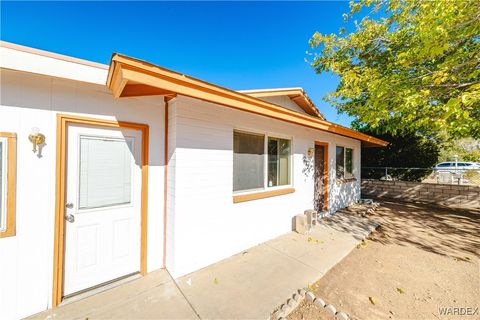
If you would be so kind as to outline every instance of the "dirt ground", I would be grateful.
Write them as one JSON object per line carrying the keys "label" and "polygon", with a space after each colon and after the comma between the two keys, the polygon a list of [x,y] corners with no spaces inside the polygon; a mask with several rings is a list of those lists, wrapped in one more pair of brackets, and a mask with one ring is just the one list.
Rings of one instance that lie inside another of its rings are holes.
{"label": "dirt ground", "polygon": [[[312,285],[315,294],[342,311],[346,312],[352,319],[480,319],[480,211],[468,211],[441,209],[420,205],[383,202],[381,207],[368,217],[382,224],[380,228],[316,283]],[[333,319],[324,311],[308,302],[304,302],[287,318],[292,320],[309,319]],[[441,314],[441,308],[446,308],[447,315]],[[470,309],[452,309],[457,307]]]}

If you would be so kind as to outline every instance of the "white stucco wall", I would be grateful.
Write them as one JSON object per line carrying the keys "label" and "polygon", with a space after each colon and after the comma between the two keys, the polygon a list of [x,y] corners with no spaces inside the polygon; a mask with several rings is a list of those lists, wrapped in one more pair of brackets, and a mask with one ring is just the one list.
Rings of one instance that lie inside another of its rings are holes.
{"label": "white stucco wall", "polygon": [[[174,180],[174,186],[169,186],[169,209],[174,208],[168,216],[169,235],[167,239],[167,267],[175,278],[213,263],[291,230],[291,220],[293,216],[313,207],[313,170],[303,162],[308,148],[313,147],[315,141],[329,142],[329,178],[330,184],[329,211],[333,212],[360,197],[360,181],[337,185],[335,178],[335,145],[340,145],[354,148],[354,175],[359,177],[360,161],[360,141],[322,132],[276,120],[180,96],[170,102],[170,123],[176,123],[174,135],[170,137],[169,183]],[[232,200],[233,149],[233,129],[252,130],[291,138],[293,151],[293,186],[296,191],[290,194],[234,204]],[[313,159],[307,159],[307,163],[313,164]]]}
{"label": "white stucco wall", "polygon": [[[148,272],[162,267],[163,237],[164,109],[163,99],[155,97],[137,99],[133,98],[115,100],[104,85],[68,80],[42,75],[2,69],[1,74],[0,111],[0,131],[13,132],[17,133],[17,183],[16,236],[0,239],[0,319],[17,319],[45,310],[51,306],[53,262],[55,189],[56,139],[56,113],[68,113],[91,117],[135,122],[148,124],[150,128],[148,226]],[[28,139],[32,127],[38,127],[46,137],[46,144],[43,148],[41,158],[32,152],[32,146]],[[91,70],[91,67],[76,65],[74,70],[69,69],[71,64],[65,61],[57,67],[68,66],[67,70],[81,74],[85,72],[89,77],[96,75],[97,82],[105,84],[106,70]]]}

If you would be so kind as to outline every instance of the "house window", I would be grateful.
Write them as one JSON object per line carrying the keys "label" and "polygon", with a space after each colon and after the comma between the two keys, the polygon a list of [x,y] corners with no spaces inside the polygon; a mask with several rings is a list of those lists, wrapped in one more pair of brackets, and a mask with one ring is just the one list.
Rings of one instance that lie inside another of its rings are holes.
{"label": "house window", "polygon": [[336,175],[337,179],[349,179],[354,178],[353,173],[353,149],[337,146],[336,149]]}
{"label": "house window", "polygon": [[281,186],[290,184],[290,140],[274,138],[268,137],[268,187]]}
{"label": "house window", "polygon": [[16,168],[16,135],[13,133],[0,132],[0,238],[15,235],[15,190]]}
{"label": "house window", "polygon": [[233,191],[245,191],[262,189],[283,186],[292,184],[290,175],[291,169],[291,140],[265,136],[266,135],[234,131],[233,182]]}
{"label": "house window", "polygon": [[233,170],[233,191],[256,189],[263,188],[264,186],[264,143],[265,137],[262,135],[253,134],[234,131],[234,147]]}

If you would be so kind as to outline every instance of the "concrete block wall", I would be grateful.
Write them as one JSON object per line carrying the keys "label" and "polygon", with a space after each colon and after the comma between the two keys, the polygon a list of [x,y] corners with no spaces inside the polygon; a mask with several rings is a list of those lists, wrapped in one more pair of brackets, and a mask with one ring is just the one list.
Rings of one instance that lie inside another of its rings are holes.
{"label": "concrete block wall", "polygon": [[454,208],[480,209],[480,186],[451,185],[447,185],[424,183],[414,182],[396,181],[362,180],[361,189],[362,198],[378,198],[393,199],[410,202],[419,202],[439,205]]}

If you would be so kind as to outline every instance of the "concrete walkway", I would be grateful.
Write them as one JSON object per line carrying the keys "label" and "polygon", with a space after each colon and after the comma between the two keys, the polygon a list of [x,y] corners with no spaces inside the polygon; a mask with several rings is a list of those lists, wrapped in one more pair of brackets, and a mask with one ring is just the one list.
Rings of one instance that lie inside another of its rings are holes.
{"label": "concrete walkway", "polygon": [[375,229],[376,225],[366,219],[340,213],[322,220],[321,224],[315,227],[309,235],[302,235],[292,232],[269,241],[208,267],[176,280],[179,286],[193,307],[202,319],[268,319],[272,311],[287,300],[295,291],[312,283],[320,278],[352,250],[358,242]]}
{"label": "concrete walkway", "polygon": [[122,319],[199,319],[267,319],[272,311],[290,297],[294,291],[316,281],[351,251],[357,244],[377,226],[364,218],[338,213],[331,217],[323,219],[321,224],[315,227],[309,235],[302,235],[292,232],[264,243],[198,271],[173,281],[165,270],[157,271],[134,281],[84,299],[35,315],[37,319],[55,318]]}

